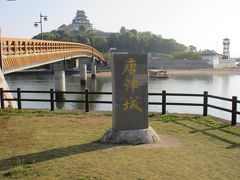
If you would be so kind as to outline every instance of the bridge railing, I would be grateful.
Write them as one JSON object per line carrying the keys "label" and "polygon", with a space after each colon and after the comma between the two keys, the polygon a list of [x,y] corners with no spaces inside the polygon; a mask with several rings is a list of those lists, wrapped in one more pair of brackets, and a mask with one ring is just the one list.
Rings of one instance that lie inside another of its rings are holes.
{"label": "bridge railing", "polygon": [[2,38],[2,43],[1,41],[2,47],[2,52],[3,58],[7,56],[16,55],[36,54],[41,53],[50,53],[54,52],[71,51],[93,51],[94,55],[98,57],[99,59],[104,60],[104,58],[101,53],[99,53],[96,49],[84,44],[78,43],[67,42],[55,41],[50,41],[38,40],[28,39],[8,38]]}
{"label": "bridge railing", "polygon": [[[56,102],[63,102],[68,103],[66,102],[77,103],[85,103],[85,111],[88,112],[90,111],[89,104],[91,103],[112,104],[112,101],[104,101],[90,100],[90,95],[112,95],[112,92],[90,92],[86,88],[84,92],[68,91],[55,91],[51,88],[50,91],[36,91],[22,90],[19,88],[16,90],[3,90],[3,88],[0,88],[0,100],[1,108],[4,109],[4,101],[16,101],[18,106],[18,110],[22,109],[22,102],[49,102],[51,111],[54,111]],[[166,114],[167,110],[166,111],[168,105],[175,106],[190,106],[190,107],[194,106],[203,107],[202,114],[203,116],[207,116],[209,114],[208,111],[209,108],[217,109],[218,110],[231,113],[232,117],[231,118],[231,125],[237,125],[237,115],[240,115],[240,113],[237,109],[237,106],[240,102],[235,95],[231,99],[229,98],[222,97],[211,95],[210,96],[206,90],[203,94],[197,94],[175,93],[167,93],[166,91],[162,91],[162,93],[149,93],[148,96],[162,96],[162,102],[153,102],[149,101],[148,104],[151,105],[162,105],[162,114]],[[202,101],[200,103],[178,102],[168,102],[166,98],[170,96],[179,97],[179,96],[184,97],[202,97]],[[55,96],[57,94],[80,94],[85,96],[83,100],[56,99]],[[216,99],[224,101],[230,102],[232,105],[231,109],[229,109],[213,105],[209,103],[209,99]],[[29,93],[41,94],[39,93],[49,94],[49,99],[46,99],[22,98],[22,94]],[[6,99],[3,94],[8,92],[17,94],[17,97],[13,99]]]}

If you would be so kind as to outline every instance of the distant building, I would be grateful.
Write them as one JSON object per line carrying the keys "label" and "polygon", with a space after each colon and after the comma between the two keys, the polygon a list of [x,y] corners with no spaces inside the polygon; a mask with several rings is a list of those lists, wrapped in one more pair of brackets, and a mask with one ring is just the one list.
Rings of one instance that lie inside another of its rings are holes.
{"label": "distant building", "polygon": [[223,59],[223,55],[219,54],[213,50],[206,50],[202,55],[202,59],[208,61],[208,64],[212,65],[214,69],[215,68],[235,68],[236,66],[236,60],[234,59]]}
{"label": "distant building", "polygon": [[222,55],[218,53],[213,50],[207,50],[203,52],[202,55],[202,59],[204,60],[213,61],[215,59],[221,59],[222,57]]}
{"label": "distant building", "polygon": [[223,59],[230,59],[230,47],[229,49],[230,43],[230,39],[226,38],[224,39],[223,40]]}
{"label": "distant building", "polygon": [[88,27],[92,28],[92,25],[85,14],[86,13],[82,10],[77,10],[77,11],[76,15],[72,21],[72,25],[71,23],[69,26],[70,31],[79,31],[80,26],[84,26],[86,28],[90,28]]}

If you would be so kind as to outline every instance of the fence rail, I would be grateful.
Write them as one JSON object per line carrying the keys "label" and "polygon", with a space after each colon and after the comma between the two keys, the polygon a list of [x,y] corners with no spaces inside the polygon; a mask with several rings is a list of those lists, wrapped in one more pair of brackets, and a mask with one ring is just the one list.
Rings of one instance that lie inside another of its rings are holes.
{"label": "fence rail", "polygon": [[[1,109],[5,108],[4,101],[16,101],[19,110],[22,109],[22,102],[49,102],[51,111],[54,111],[56,102],[62,102],[81,103],[85,103],[85,111],[88,112],[90,111],[89,104],[91,103],[112,104],[112,101],[102,101],[90,100],[89,97],[91,95],[112,95],[112,92],[90,92],[86,88],[84,92],[68,91],[55,91],[51,88],[50,91],[42,91],[22,90],[18,87],[17,90],[3,90],[3,88],[0,88]],[[175,93],[166,93],[166,91],[162,91],[162,93],[149,93],[148,96],[162,96],[162,102],[148,102],[149,105],[162,105],[162,114],[166,114],[166,106],[172,105],[179,106],[193,106],[204,107],[202,112],[203,116],[208,116],[208,108],[211,108],[231,113],[232,117],[231,118],[231,125],[236,125],[237,121],[237,115],[240,115],[240,113],[237,109],[237,104],[240,103],[236,96],[233,96],[232,99],[213,95],[209,95],[207,91],[202,94],[197,94]],[[189,103],[185,102],[181,103],[175,102],[167,102],[167,96],[188,97],[202,97],[202,103]],[[75,100],[57,99],[55,94],[81,94],[86,97],[82,100]],[[213,105],[208,103],[209,98],[216,99],[224,101],[232,102],[232,108],[230,109],[225,108]],[[35,99],[31,98],[31,99],[22,98],[22,93],[36,93],[49,94],[49,99]],[[13,99],[8,99],[4,97],[4,93],[16,93],[17,97]]]}

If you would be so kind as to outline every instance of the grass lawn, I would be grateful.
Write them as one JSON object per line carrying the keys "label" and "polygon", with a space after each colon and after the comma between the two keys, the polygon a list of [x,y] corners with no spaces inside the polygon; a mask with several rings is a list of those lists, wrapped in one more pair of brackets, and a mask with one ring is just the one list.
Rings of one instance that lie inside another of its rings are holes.
{"label": "grass lawn", "polygon": [[138,145],[139,146],[125,145],[118,146],[98,143],[98,140],[111,125],[111,114],[106,112],[92,112],[88,113],[80,112],[72,112],[60,111],[52,112],[41,110],[26,110],[22,111],[14,110],[0,110],[0,179],[92,179],[195,179],[223,179],[240,180],[240,126],[233,127],[215,118],[209,117],[170,114],[166,115],[150,114],[149,116],[150,124],[161,136],[178,142],[176,146],[172,145],[155,147]]}

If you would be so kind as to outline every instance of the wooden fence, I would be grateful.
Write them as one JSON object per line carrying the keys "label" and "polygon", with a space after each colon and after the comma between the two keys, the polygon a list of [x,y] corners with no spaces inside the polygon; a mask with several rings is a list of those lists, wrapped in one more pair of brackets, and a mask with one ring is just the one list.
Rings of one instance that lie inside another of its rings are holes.
{"label": "wooden fence", "polygon": [[[95,101],[89,100],[89,96],[92,95],[112,95],[112,92],[91,92],[87,89],[86,88],[84,92],[68,91],[55,91],[51,88],[50,91],[38,91],[22,90],[18,87],[17,90],[3,90],[1,87],[0,90],[1,108],[4,109],[4,101],[16,101],[17,103],[18,109],[21,110],[22,108],[22,102],[30,101],[33,102],[49,102],[51,111],[54,111],[55,107],[55,102],[63,102],[80,103],[84,103],[85,105],[85,112],[89,112],[89,104],[91,103],[112,104],[112,101]],[[163,101],[159,102],[148,102],[149,105],[161,105],[162,107],[162,114],[166,114],[166,107],[170,105],[181,106],[194,106],[203,107],[203,111],[202,112],[203,116],[207,116],[208,114],[208,108],[218,109],[219,110],[231,113],[232,114],[231,121],[231,125],[236,125],[237,121],[237,115],[240,115],[240,113],[237,109],[237,104],[240,103],[240,102],[235,95],[231,99],[229,98],[221,97],[213,95],[208,94],[207,90],[206,92],[205,90],[203,94],[198,94],[176,93],[167,93],[166,91],[162,91],[162,93],[149,93],[149,96],[161,96]],[[184,102],[180,103],[172,102],[167,102],[166,100],[168,96],[183,97],[202,97],[202,103],[192,103]],[[82,100],[74,100],[60,99],[56,99],[56,94],[81,94],[85,96],[86,97]],[[42,93],[49,94],[49,99],[26,99],[22,98],[22,93],[38,93],[36,94]],[[208,101],[210,98],[224,101],[231,102],[233,108],[229,109],[213,105],[208,103]],[[16,93],[17,97],[13,99],[8,99],[4,98],[4,93]]]}

